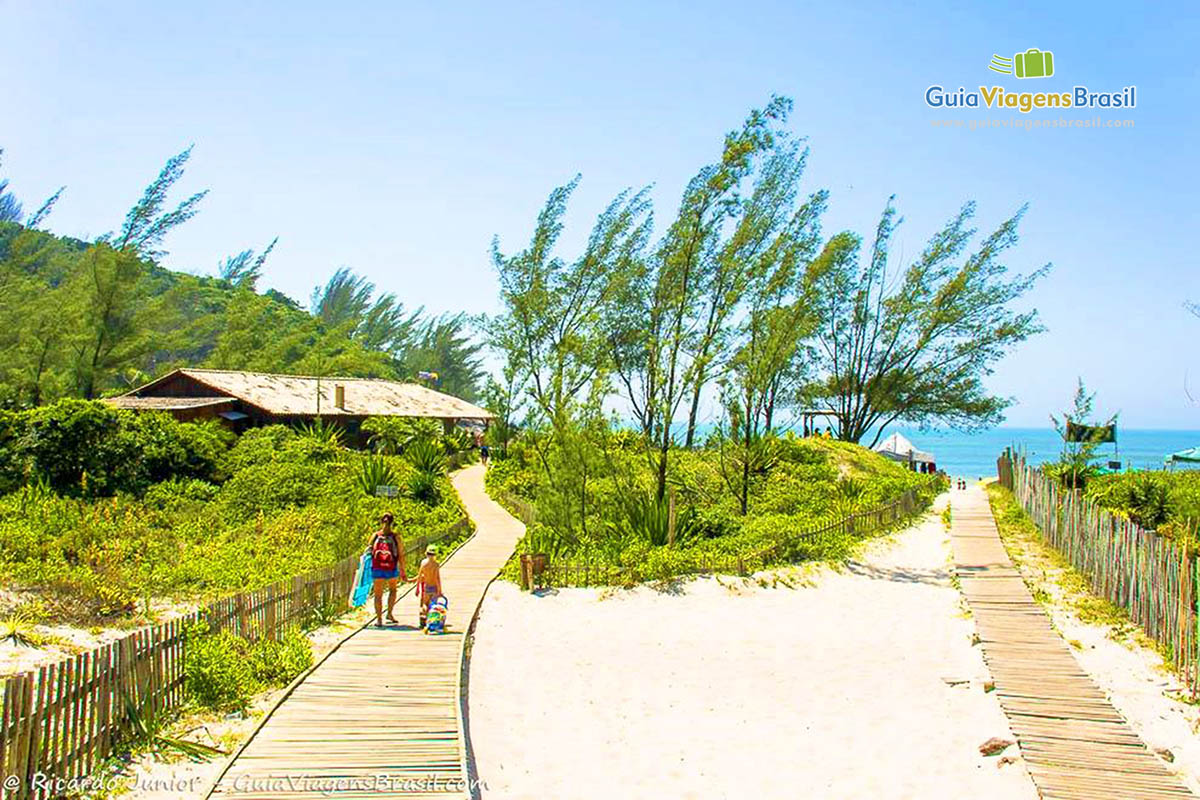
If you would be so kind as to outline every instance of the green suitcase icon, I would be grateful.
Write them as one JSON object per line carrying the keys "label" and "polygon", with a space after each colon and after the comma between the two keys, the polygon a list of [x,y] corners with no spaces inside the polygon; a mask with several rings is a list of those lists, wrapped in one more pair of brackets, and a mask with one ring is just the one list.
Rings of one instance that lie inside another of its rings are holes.
{"label": "green suitcase icon", "polygon": [[1019,53],[1014,56],[1015,68],[1015,74],[1017,78],[1033,78],[1050,77],[1054,74],[1053,55],[1051,51],[1041,51],[1035,48],[1031,48],[1024,53]]}

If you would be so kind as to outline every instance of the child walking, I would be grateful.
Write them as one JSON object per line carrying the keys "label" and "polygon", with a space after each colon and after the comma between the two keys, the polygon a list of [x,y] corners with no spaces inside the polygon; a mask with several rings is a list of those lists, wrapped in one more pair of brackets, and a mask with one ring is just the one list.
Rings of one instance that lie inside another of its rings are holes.
{"label": "child walking", "polygon": [[417,585],[420,605],[419,624],[421,628],[425,627],[430,604],[441,595],[440,566],[436,558],[436,548],[431,544],[426,551],[426,557],[420,565],[417,577]]}

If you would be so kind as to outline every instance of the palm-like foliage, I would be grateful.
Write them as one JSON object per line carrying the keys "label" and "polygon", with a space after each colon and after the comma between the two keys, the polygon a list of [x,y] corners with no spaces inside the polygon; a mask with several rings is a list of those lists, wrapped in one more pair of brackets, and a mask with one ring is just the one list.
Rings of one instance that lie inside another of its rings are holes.
{"label": "palm-like foliage", "polygon": [[299,429],[301,436],[311,439],[321,444],[336,447],[341,446],[343,438],[343,430],[337,425],[326,422],[318,417],[315,422],[303,425]]}
{"label": "palm-like foliage", "polygon": [[427,439],[416,440],[406,448],[403,454],[405,459],[419,472],[439,476],[446,473],[446,462],[440,446],[435,440]]}
{"label": "palm-like foliage", "polygon": [[450,454],[454,454],[464,452],[472,449],[474,445],[473,437],[466,431],[461,428],[455,428],[442,437],[442,444],[446,452]]}
{"label": "palm-like foliage", "polygon": [[376,452],[388,455],[402,454],[414,443],[424,440],[436,441],[441,435],[441,426],[433,420],[417,418],[371,417],[363,423],[362,430],[370,435],[369,443]]}
{"label": "palm-like foliage", "polygon": [[18,613],[0,621],[0,643],[11,643],[18,646],[29,647],[37,647],[42,642],[42,638],[36,631],[34,623],[29,617],[22,613]]}
{"label": "palm-like foliage", "polygon": [[[658,501],[654,493],[646,491],[632,491],[618,495],[613,518],[607,522],[608,530],[620,540],[639,540],[656,547],[667,545],[671,540],[670,506],[668,501]],[[680,544],[693,536],[695,529],[694,513],[689,506],[677,511],[675,523],[674,543]]]}
{"label": "palm-like foliage", "polygon": [[440,491],[437,480],[437,474],[429,471],[418,470],[410,475],[408,482],[408,493],[413,499],[433,505],[440,501]]}
{"label": "palm-like foliage", "polygon": [[177,751],[193,761],[208,761],[214,757],[228,754],[224,750],[198,742],[190,741],[168,736],[163,733],[167,723],[164,717],[149,707],[139,707],[126,693],[123,697],[126,719],[129,729],[126,735],[129,743],[139,750],[149,750],[157,754],[167,751]]}
{"label": "palm-like foliage", "polygon": [[396,485],[396,472],[383,456],[371,456],[365,458],[361,461],[358,476],[359,484],[366,495],[376,495],[377,487]]}

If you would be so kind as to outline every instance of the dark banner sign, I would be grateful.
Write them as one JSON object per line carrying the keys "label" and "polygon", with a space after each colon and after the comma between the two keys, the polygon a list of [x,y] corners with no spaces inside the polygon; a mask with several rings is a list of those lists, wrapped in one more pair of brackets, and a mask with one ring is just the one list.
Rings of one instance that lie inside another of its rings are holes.
{"label": "dark banner sign", "polygon": [[1065,440],[1069,442],[1092,443],[1116,443],[1116,425],[1091,426],[1083,425],[1068,421]]}

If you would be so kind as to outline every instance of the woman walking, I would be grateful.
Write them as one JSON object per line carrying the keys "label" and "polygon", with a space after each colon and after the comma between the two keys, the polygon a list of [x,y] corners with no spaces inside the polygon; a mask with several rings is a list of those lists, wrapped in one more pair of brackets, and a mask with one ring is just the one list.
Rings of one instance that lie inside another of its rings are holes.
{"label": "woman walking", "polygon": [[402,540],[392,529],[394,518],[389,511],[381,516],[381,528],[372,534],[369,543],[369,551],[371,555],[372,587],[374,597],[375,623],[377,627],[383,627],[383,591],[388,590],[387,615],[387,624],[397,624],[394,614],[398,580],[407,581],[404,559],[404,549]]}

